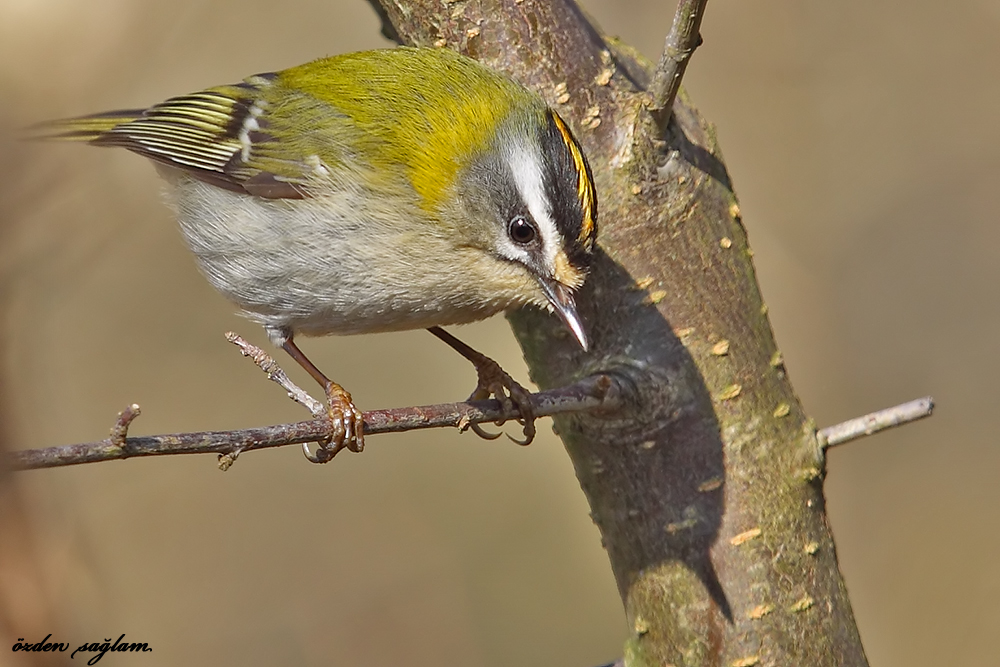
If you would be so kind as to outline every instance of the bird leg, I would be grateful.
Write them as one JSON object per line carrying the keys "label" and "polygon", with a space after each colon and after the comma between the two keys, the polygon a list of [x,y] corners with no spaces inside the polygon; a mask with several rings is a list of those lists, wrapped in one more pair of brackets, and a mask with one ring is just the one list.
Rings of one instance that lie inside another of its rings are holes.
{"label": "bird leg", "polygon": [[[514,442],[520,445],[529,445],[536,435],[534,410],[531,400],[531,393],[510,377],[495,361],[470,347],[441,328],[436,326],[427,330],[448,345],[472,363],[477,371],[478,381],[476,388],[468,400],[481,400],[495,397],[506,412],[516,406],[522,417],[517,420],[523,427],[524,440],[519,440],[507,435]],[[489,440],[496,439],[500,434],[492,434],[485,431],[477,424],[470,424],[470,428],[479,436]],[[504,421],[498,421],[496,425],[501,425]]]}
{"label": "bird leg", "polygon": [[363,431],[363,416],[353,403],[351,395],[342,387],[325,376],[306,356],[295,344],[290,332],[278,338],[279,345],[323,387],[327,398],[327,409],[333,433],[330,438],[319,443],[319,449],[312,455],[304,445],[305,456],[311,461],[324,463],[330,460],[345,447],[354,452],[361,452],[364,446]]}

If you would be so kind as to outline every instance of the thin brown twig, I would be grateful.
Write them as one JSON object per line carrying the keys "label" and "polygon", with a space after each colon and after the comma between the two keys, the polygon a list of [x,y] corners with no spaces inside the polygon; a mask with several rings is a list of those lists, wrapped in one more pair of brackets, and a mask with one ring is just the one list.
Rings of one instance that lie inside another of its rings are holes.
{"label": "thin brown twig", "polygon": [[681,0],[679,4],[669,33],[666,38],[663,52],[659,61],[648,89],[649,97],[648,109],[662,135],[670,118],[674,101],[686,68],[692,54],[700,43],[700,27],[707,0]]}
{"label": "thin brown twig", "polygon": [[933,413],[934,403],[932,397],[928,396],[852,419],[833,426],[822,429],[817,433],[821,448],[825,449],[876,433],[883,430],[915,421],[929,416]]}
{"label": "thin brown twig", "polygon": [[[233,459],[240,452],[312,442],[329,435],[329,423],[323,419],[240,430],[184,433],[150,436],[130,437],[122,441],[112,438],[96,442],[11,452],[0,457],[0,466],[8,471],[56,467],[145,456],[215,453]],[[442,427],[465,428],[468,424],[517,418],[516,410],[505,412],[497,400],[481,401],[370,411],[364,413],[366,435]],[[536,416],[548,416],[560,413],[584,410],[614,410],[622,404],[622,388],[613,376],[596,374],[567,387],[531,394]],[[926,397],[819,430],[818,435],[822,448],[830,447],[929,416],[933,409],[933,399]]]}
{"label": "thin brown twig", "polygon": [[[55,467],[144,456],[180,454],[215,453],[232,458],[234,453],[313,442],[330,436],[330,420],[322,419],[240,430],[170,434],[126,438],[123,446],[110,438],[102,441],[46,448],[10,452],[0,457],[0,466],[9,470],[20,470]],[[463,429],[472,423],[504,421],[519,418],[516,408],[505,411],[497,400],[478,401],[370,411],[364,412],[365,435],[370,435],[440,427],[457,427]],[[592,409],[613,410],[622,403],[620,383],[613,376],[601,374],[588,377],[567,387],[531,394],[531,400],[536,416],[547,416],[559,413]]]}

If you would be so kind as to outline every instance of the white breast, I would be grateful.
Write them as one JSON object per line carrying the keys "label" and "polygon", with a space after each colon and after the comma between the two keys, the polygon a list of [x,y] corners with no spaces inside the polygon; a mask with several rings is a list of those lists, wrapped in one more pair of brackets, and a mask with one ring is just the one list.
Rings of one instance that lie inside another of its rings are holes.
{"label": "white breast", "polygon": [[[398,206],[384,211],[355,193],[342,191],[320,198],[292,199],[264,199],[222,189],[174,172],[164,174],[172,184],[171,198],[184,236],[210,283],[260,323],[308,335],[347,334],[420,328],[480,320],[518,303],[507,298],[484,301],[467,278],[453,276],[450,262],[427,262],[424,257],[456,258],[461,254],[448,239],[437,237],[419,212]],[[420,253],[406,252],[419,242]]]}

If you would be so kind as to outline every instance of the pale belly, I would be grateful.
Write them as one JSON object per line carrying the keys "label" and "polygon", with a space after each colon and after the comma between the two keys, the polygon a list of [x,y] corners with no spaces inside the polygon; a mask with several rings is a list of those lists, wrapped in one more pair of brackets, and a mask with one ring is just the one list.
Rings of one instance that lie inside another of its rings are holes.
{"label": "pale belly", "polygon": [[267,200],[228,191],[186,177],[175,182],[172,198],[183,234],[210,284],[267,328],[308,335],[351,334],[411,329],[476,321],[529,301],[516,284],[485,296],[474,277],[469,275],[469,262],[454,261],[458,253],[449,241],[420,228],[421,222],[401,222],[398,210],[390,220],[377,211],[364,216],[348,194],[335,199]]}

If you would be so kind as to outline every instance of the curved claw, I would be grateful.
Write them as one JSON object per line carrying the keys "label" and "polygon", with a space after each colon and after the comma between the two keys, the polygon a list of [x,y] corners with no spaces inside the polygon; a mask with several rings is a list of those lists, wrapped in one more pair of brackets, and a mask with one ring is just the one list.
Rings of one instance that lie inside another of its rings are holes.
{"label": "curved claw", "polygon": [[524,440],[519,439],[514,437],[509,434],[506,434],[507,438],[512,442],[520,446],[525,446],[530,445],[534,438],[534,436],[528,436],[526,435]]}
{"label": "curved claw", "polygon": [[501,432],[491,433],[482,428],[478,423],[470,423],[469,428],[479,437],[486,440],[497,440],[503,433]]}
{"label": "curved claw", "polygon": [[[479,385],[469,397],[469,401],[488,399],[492,396],[501,403],[503,410],[509,412],[516,406],[525,418],[517,420],[523,426],[524,440],[518,439],[507,434],[508,439],[517,444],[523,446],[529,445],[534,439],[536,432],[530,401],[530,394],[508,375],[496,366],[501,376],[488,382],[481,376]],[[470,423],[468,427],[481,438],[488,440],[497,440],[504,432],[489,433],[477,423]],[[495,423],[500,427],[505,422],[501,420]]]}
{"label": "curved claw", "polygon": [[306,459],[312,463],[320,464],[329,462],[333,457],[335,455],[336,451],[329,449],[321,443],[316,443],[319,444],[315,453],[311,452],[309,448],[310,443],[303,443],[302,446],[303,453]]}
{"label": "curved claw", "polygon": [[[501,403],[503,410],[508,412],[517,407],[523,417],[517,421],[523,426],[524,440],[507,435],[512,442],[522,446],[529,445],[534,439],[536,432],[531,401],[531,394],[496,365],[492,368],[484,364],[485,368],[477,368],[481,374],[479,384],[468,400],[482,400],[492,396]],[[470,424],[469,428],[483,439],[496,440],[502,432],[489,433],[478,424]],[[498,421],[497,426],[502,425],[504,421]]]}
{"label": "curved claw", "polygon": [[524,438],[523,441],[507,434],[508,439],[520,446],[526,446],[532,443],[536,434],[536,429],[534,425],[534,417],[522,421]]}

